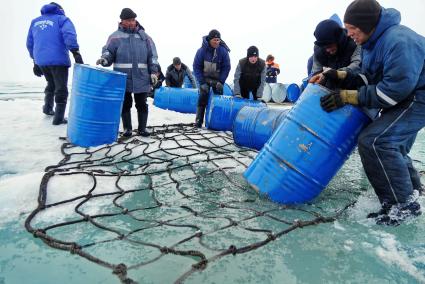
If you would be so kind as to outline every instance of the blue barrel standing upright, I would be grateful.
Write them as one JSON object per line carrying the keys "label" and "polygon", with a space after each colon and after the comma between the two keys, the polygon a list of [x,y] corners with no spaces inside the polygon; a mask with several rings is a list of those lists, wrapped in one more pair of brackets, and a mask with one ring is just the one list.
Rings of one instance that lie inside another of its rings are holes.
{"label": "blue barrel standing upright", "polygon": [[266,107],[266,105],[259,101],[250,100],[228,96],[214,95],[210,95],[209,102],[206,111],[206,125],[208,129],[226,131],[232,131],[233,122],[238,112],[241,108],[245,106],[262,107]]}
{"label": "blue barrel standing upright", "polygon": [[232,132],[234,141],[237,145],[260,150],[272,135],[275,130],[285,118],[290,109],[274,109],[266,107],[262,108],[248,106],[244,106],[238,113],[234,121]]}
{"label": "blue barrel standing upright", "polygon": [[316,197],[326,186],[347,159],[357,144],[357,139],[360,132],[369,122],[368,117],[356,107],[349,105],[330,113],[323,111],[320,106],[320,97],[330,93],[331,91],[319,85],[309,84],[295,106],[280,125],[245,172],[244,175],[249,184],[261,193],[267,196],[274,201],[286,204],[306,202]]}
{"label": "blue barrel standing upright", "polygon": [[287,95],[286,97],[288,101],[293,103],[297,101],[300,95],[300,89],[298,85],[294,83],[286,85]]}
{"label": "blue barrel standing upright", "polygon": [[198,89],[192,88],[184,88],[164,87],[160,87],[155,91],[154,104],[158,108],[171,110],[182,113],[196,113],[197,104],[198,98]]}
{"label": "blue barrel standing upright", "polygon": [[88,65],[74,64],[73,77],[70,106],[68,118],[67,133],[70,142],[78,146],[87,147],[113,143],[117,139],[119,127],[120,118],[126,86],[126,74],[102,68],[94,67]]}

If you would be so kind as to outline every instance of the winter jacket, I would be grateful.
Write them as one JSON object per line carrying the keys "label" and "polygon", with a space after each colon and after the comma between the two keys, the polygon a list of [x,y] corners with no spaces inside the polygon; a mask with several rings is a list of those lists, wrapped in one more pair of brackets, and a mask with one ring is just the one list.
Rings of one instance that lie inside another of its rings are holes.
{"label": "winter jacket", "polygon": [[234,77],[234,94],[241,94],[241,88],[251,90],[257,90],[257,94],[259,97],[263,93],[266,76],[266,65],[264,60],[259,58],[255,64],[249,62],[248,58],[244,58],[239,61]]}
{"label": "winter jacket", "polygon": [[266,66],[267,64],[266,75],[266,82],[269,83],[277,83],[277,75],[281,74],[280,73],[280,69],[279,64],[275,63],[272,61],[267,61]]}
{"label": "winter jacket", "polygon": [[158,64],[155,46],[151,37],[146,34],[141,26],[138,24],[136,29],[132,30],[119,25],[119,29],[110,35],[106,44],[102,50],[102,58],[107,60],[107,66],[113,65],[113,69],[127,74],[126,88],[126,92],[137,93],[146,93],[151,91],[151,80],[150,75],[158,72]]}
{"label": "winter jacket", "polygon": [[69,56],[69,50],[79,50],[79,46],[77,42],[77,36],[74,25],[69,18],[65,16],[64,11],[54,4],[47,4],[42,7],[41,12],[41,16],[34,19],[31,23],[27,37],[26,45],[31,58],[34,59],[35,64],[42,66],[71,66],[71,62]]}
{"label": "winter jacket", "polygon": [[361,47],[356,45],[356,44],[351,38],[347,36],[345,29],[340,37],[339,42],[337,42],[338,49],[335,55],[331,55],[326,52],[326,48],[316,45],[314,47],[313,64],[311,74],[315,74],[323,71],[323,67],[328,67],[334,69],[347,71],[351,72],[356,73],[360,70],[361,54]]}
{"label": "winter jacket", "polygon": [[195,56],[193,64],[193,68],[196,79],[198,80],[200,85],[204,84],[208,79],[213,80],[217,80],[223,84],[224,84],[227,78],[231,68],[231,65],[229,55],[230,50],[225,43],[221,41],[219,46],[215,49],[210,46],[206,36],[204,35],[201,48],[199,48]]}
{"label": "winter jacket", "polygon": [[382,8],[380,18],[375,30],[371,36],[362,46],[362,73],[367,80],[368,85],[359,88],[359,105],[371,108],[390,108],[398,104],[407,100],[414,100],[425,104],[425,38],[404,26],[400,25],[401,17],[399,11],[391,8],[388,9]]}
{"label": "winter jacket", "polygon": [[167,86],[181,88],[183,84],[185,75],[186,77],[187,75],[192,84],[193,88],[197,88],[196,80],[194,78],[191,71],[190,70],[186,65],[182,63],[181,65],[181,69],[179,70],[176,69],[172,63],[167,69],[165,78]]}

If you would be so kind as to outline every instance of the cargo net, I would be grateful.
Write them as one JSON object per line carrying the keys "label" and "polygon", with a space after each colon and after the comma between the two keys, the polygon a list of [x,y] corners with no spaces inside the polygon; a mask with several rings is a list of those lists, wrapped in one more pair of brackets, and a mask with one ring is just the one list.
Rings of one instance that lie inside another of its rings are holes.
{"label": "cargo net", "polygon": [[271,202],[257,194],[245,181],[242,174],[256,156],[257,151],[235,145],[231,133],[198,129],[192,124],[176,124],[150,127],[152,135],[148,137],[134,136],[127,140],[110,145],[84,149],[65,142],[62,146],[63,160],[56,165],[48,167],[41,181],[37,207],[28,217],[25,224],[27,230],[51,247],[68,251],[112,270],[122,283],[137,283],[140,279],[136,271],[151,266],[158,268],[158,262],[169,257],[185,258],[177,261],[186,268],[181,269],[171,266],[171,270],[176,268],[175,283],[181,283],[193,274],[205,270],[210,263],[227,256],[249,253],[266,245],[295,230],[305,227],[335,221],[353,202],[353,191],[347,189],[345,194],[340,195],[338,205],[326,210],[317,205],[285,206]]}

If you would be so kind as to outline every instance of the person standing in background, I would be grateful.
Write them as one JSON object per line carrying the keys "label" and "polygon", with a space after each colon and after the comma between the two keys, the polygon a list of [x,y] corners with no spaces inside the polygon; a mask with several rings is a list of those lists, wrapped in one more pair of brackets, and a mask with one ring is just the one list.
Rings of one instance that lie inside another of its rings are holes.
{"label": "person standing in background", "polygon": [[274,60],[275,60],[274,56],[270,54],[266,58],[266,68],[267,66],[266,73],[266,82],[269,83],[277,83],[277,77],[280,73],[280,69],[279,64],[275,63]]}
{"label": "person standing in background", "polygon": [[39,77],[44,76],[47,82],[45,90],[44,105],[42,109],[44,114],[53,116],[52,125],[66,124],[68,119],[64,118],[68,95],[68,74],[71,63],[69,56],[69,50],[72,54],[76,63],[83,64],[83,60],[79,50],[76,31],[72,21],[66,16],[62,7],[54,2],[44,5],[41,9],[41,16],[32,20],[27,37],[26,45],[30,55],[34,62],[33,73]]}
{"label": "person standing in background", "polygon": [[181,88],[183,84],[185,76],[189,76],[188,77],[191,82],[193,88],[197,88],[197,83],[190,70],[184,63],[182,63],[179,57],[175,57],[174,59],[173,57],[173,62],[167,69],[165,78],[166,84],[168,87],[172,87]]}
{"label": "person standing in background", "polygon": [[118,30],[110,35],[106,44],[103,48],[101,58],[95,63],[104,66],[111,66],[113,63],[113,69],[127,74],[126,89],[122,111],[121,115],[124,129],[123,134],[124,137],[130,137],[132,133],[131,109],[133,101],[132,96],[133,93],[138,116],[138,134],[142,136],[148,136],[151,134],[146,130],[148,115],[148,110],[147,97],[158,81],[159,64],[157,60],[157,55],[155,46],[151,37],[145,33],[143,28],[136,19],[137,15],[129,8],[123,8],[120,15],[121,22],[119,23]]}
{"label": "person standing in background", "polygon": [[242,97],[249,100],[249,93],[251,92],[253,96],[253,100],[257,100],[258,95],[261,96],[263,92],[266,76],[266,65],[264,60],[259,57],[259,49],[255,46],[250,46],[247,51],[247,57],[240,59],[234,76],[234,93],[236,97]]}

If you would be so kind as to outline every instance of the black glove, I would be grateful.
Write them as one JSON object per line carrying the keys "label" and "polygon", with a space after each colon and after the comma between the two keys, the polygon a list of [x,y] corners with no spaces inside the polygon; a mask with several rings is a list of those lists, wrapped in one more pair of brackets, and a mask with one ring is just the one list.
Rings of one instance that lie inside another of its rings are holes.
{"label": "black glove", "polygon": [[79,51],[80,50],[71,50],[72,53],[75,61],[75,63],[84,64],[82,57]]}
{"label": "black glove", "polygon": [[223,93],[223,84],[221,82],[217,82],[215,86],[215,88],[218,94],[222,95]]}
{"label": "black glove", "polygon": [[44,76],[43,75],[43,73],[39,65],[38,65],[34,63],[33,70],[34,75],[38,77]]}

